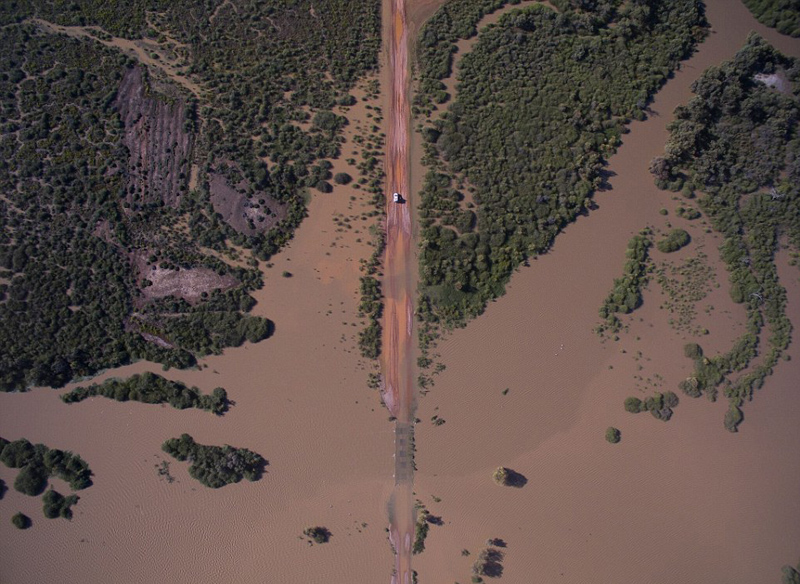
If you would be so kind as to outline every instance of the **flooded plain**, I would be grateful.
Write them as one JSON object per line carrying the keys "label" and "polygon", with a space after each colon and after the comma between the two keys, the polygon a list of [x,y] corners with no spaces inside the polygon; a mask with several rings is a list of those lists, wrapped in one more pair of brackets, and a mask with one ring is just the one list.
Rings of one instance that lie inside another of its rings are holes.
{"label": "flooded plain", "polygon": [[[662,153],[673,108],[691,98],[690,84],[708,67],[731,58],[754,29],[787,54],[800,55],[800,43],[759,25],[740,2],[706,1],[712,34],[656,96],[648,121],[633,123],[617,154],[610,161],[611,189],[595,196],[600,208],[567,228],[557,239],[553,250],[515,273],[507,293],[466,329],[454,331],[438,348],[446,368],[418,409],[416,495],[445,525],[432,527],[424,552],[414,560],[422,582],[470,581],[472,563],[489,538],[505,540],[502,582],[618,583],[718,582],[745,583],[779,581],[782,564],[795,564],[800,556],[800,468],[796,454],[800,446],[799,344],[797,340],[766,384],[744,408],[745,420],[738,434],[727,433],[722,423],[727,403],[685,398],[676,385],[693,370],[681,347],[688,341],[700,342],[710,355],[725,350],[743,331],[744,310],[727,296],[727,274],[718,257],[719,240],[699,223],[676,218],[674,194],[657,190],[648,171],[649,160]],[[670,325],[671,314],[659,307],[668,300],[654,280],[648,286],[642,307],[623,320],[630,328],[616,341],[603,341],[591,330],[599,323],[598,308],[621,271],[628,239],[646,226],[665,231],[668,222],[692,233],[693,245],[668,258],[653,248],[651,255],[658,266],[666,260],[678,264],[702,250],[715,276],[709,294],[696,306],[697,326],[711,333],[697,338]],[[682,400],[667,424],[647,414],[631,415],[623,409],[624,398],[674,389]],[[780,276],[789,293],[789,313],[796,330],[800,323],[800,273],[779,253]],[[521,489],[499,487],[491,480],[492,471],[502,464],[524,475],[529,482]],[[614,446],[603,439],[608,425],[621,429],[622,442]],[[435,414],[446,421],[438,427],[430,421]]]}
{"label": "flooded plain", "polygon": [[[351,582],[355,572],[369,582],[387,581],[393,559],[386,532],[387,502],[393,486],[393,428],[376,392],[365,387],[371,365],[361,360],[356,343],[362,320],[357,318],[359,260],[371,254],[367,221],[358,217],[374,208],[364,201],[371,196],[350,186],[336,186],[332,194],[314,194],[307,216],[289,247],[274,258],[263,289],[253,294],[258,302],[253,312],[275,321],[275,335],[258,344],[248,344],[202,360],[203,370],[162,372],[159,364],[141,363],[107,372],[95,380],[151,370],[209,392],[220,385],[236,403],[223,418],[201,411],[94,398],[78,404],[64,405],[55,390],[41,389],[23,394],[0,394],[0,435],[8,439],[24,438],[81,454],[95,472],[94,485],[81,492],[73,521],[44,519],[41,498],[26,497],[10,489],[0,503],[1,581],[10,583],[75,582],[139,583],[144,582]],[[212,491],[188,476],[187,466],[160,452],[163,441],[185,432],[204,444],[229,444],[254,450],[270,461],[265,476],[256,483],[244,482]],[[300,537],[307,526],[325,525],[333,534],[329,544],[310,546]],[[349,133],[368,121],[362,101],[350,113]],[[32,517],[33,527],[19,532],[8,519],[19,510]],[[10,487],[17,472],[0,464],[0,476]],[[170,461],[171,484],[156,471],[163,460]],[[333,170],[358,174],[339,160]],[[351,134],[341,159],[353,154]],[[69,493],[67,486],[54,481],[57,491]]]}
{"label": "flooded plain", "polygon": [[[412,559],[421,582],[469,582],[472,562],[489,537],[506,541],[503,583],[778,582],[782,564],[796,563],[800,554],[800,426],[800,397],[795,392],[800,373],[800,282],[785,253],[779,254],[780,278],[787,287],[795,337],[789,356],[744,409],[745,419],[737,435],[723,430],[724,403],[682,397],[669,423],[623,411],[625,397],[672,389],[692,370],[681,349],[687,340],[699,340],[710,354],[725,349],[742,331],[743,309],[728,299],[726,274],[715,249],[719,242],[698,223],[675,218],[672,194],[657,191],[647,170],[650,160],[662,152],[673,108],[691,98],[690,85],[706,68],[731,57],[754,29],[784,52],[800,57],[800,43],[759,25],[739,1],[706,1],[712,34],[657,95],[648,121],[634,123],[610,165],[612,189],[595,196],[600,208],[567,228],[550,252],[516,273],[507,293],[466,329],[454,332],[438,347],[447,368],[418,407],[415,494],[444,525],[431,527],[425,551]],[[81,493],[73,521],[44,519],[40,500],[9,490],[0,504],[1,582],[253,582],[320,583],[388,582],[394,561],[387,537],[387,504],[393,489],[394,427],[376,392],[365,388],[368,369],[356,348],[359,259],[369,256],[365,221],[346,229],[335,217],[357,215],[369,208],[352,186],[337,186],[332,195],[315,194],[306,218],[288,249],[275,257],[254,311],[276,322],[272,338],[203,360],[203,369],[162,373],[207,391],[223,385],[237,404],[222,418],[204,412],[94,398],[68,407],[52,389],[0,395],[0,436],[21,438],[80,453],[95,471],[94,485]],[[671,328],[658,284],[650,282],[642,307],[625,320],[630,330],[605,343],[591,330],[600,320],[596,312],[622,267],[627,240],[645,226],[665,230],[667,221],[690,230],[694,244],[668,259],[679,262],[702,248],[719,284],[697,307],[698,324],[711,332],[700,339]],[[185,463],[170,463],[171,483],[158,474],[162,441],[186,432],[204,444],[230,444],[257,451],[270,461],[264,478],[211,491],[189,477]],[[491,473],[500,464],[516,470],[529,480],[523,489],[503,489],[492,482]],[[334,534],[329,544],[311,547],[300,537],[304,528],[322,524]],[[162,370],[157,364],[138,363],[96,378]],[[412,29],[438,2],[420,2],[409,8]],[[35,522],[27,532],[14,529],[8,518],[21,510]],[[622,442],[614,446],[603,440],[607,426],[621,428]],[[411,185],[418,186],[422,170],[412,159]],[[11,485],[16,472],[0,465],[0,477]],[[446,420],[440,427],[430,423],[435,414]],[[411,145],[412,158],[420,150],[415,136]]]}

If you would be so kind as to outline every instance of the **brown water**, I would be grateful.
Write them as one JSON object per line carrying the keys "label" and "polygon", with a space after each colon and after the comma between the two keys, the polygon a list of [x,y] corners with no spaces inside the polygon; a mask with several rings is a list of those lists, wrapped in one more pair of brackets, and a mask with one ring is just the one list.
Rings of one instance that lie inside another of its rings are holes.
{"label": "brown water", "polygon": [[[0,583],[88,582],[263,582],[302,583],[353,582],[353,573],[370,582],[387,581],[393,559],[386,535],[387,501],[391,492],[393,428],[376,392],[366,388],[366,369],[355,345],[361,321],[355,317],[360,258],[368,256],[366,224],[354,219],[351,231],[336,226],[333,217],[372,209],[348,198],[361,193],[350,186],[337,186],[331,195],[315,194],[308,215],[288,249],[275,257],[254,312],[276,322],[276,334],[264,342],[226,351],[224,355],[205,359],[203,371],[169,371],[165,375],[208,390],[224,386],[237,404],[221,419],[205,412],[95,399],[68,407],[52,389],[0,396],[0,435],[10,439],[21,437],[81,453],[96,474],[94,486],[81,492],[73,521],[44,519],[40,500],[9,491],[0,503]],[[186,463],[172,461],[170,471],[178,480],[170,485],[157,474],[155,466],[168,457],[159,450],[163,440],[188,432],[203,444],[232,444],[252,449],[271,461],[263,480],[209,490],[188,476]],[[305,527],[324,525],[334,534],[329,544],[310,547],[298,538]],[[8,519],[20,509],[35,521],[30,530],[20,533]],[[146,370],[161,372],[159,365],[141,363],[113,372],[120,377]],[[352,113],[348,132],[354,131],[364,113],[362,103]],[[10,486],[17,472],[0,465],[0,475]],[[279,276],[286,269],[293,278]]]}
{"label": "brown water", "polygon": [[[795,339],[789,362],[781,362],[765,386],[744,409],[746,418],[739,434],[728,434],[721,423],[727,405],[682,397],[670,423],[626,413],[621,405],[625,397],[673,388],[691,371],[691,362],[681,354],[684,342],[697,340],[712,353],[727,348],[741,331],[744,312],[727,297],[727,277],[716,250],[718,238],[702,233],[702,225],[675,219],[673,195],[656,190],[647,169],[651,159],[662,152],[673,108],[691,98],[690,84],[707,68],[733,56],[754,29],[786,53],[800,55],[800,43],[758,25],[740,2],[707,1],[713,33],[657,96],[650,120],[634,124],[610,165],[612,190],[597,195],[599,210],[571,225],[556,241],[553,251],[515,274],[507,295],[489,306],[487,313],[443,342],[439,348],[447,368],[418,409],[416,492],[434,515],[441,515],[446,525],[431,528],[424,553],[414,561],[422,582],[469,582],[471,565],[488,537],[506,540],[503,582],[545,582],[750,583],[779,581],[781,565],[797,561],[800,548],[800,468],[796,454],[800,446],[800,395],[796,395],[800,353]],[[668,259],[676,261],[689,256],[702,244],[720,284],[699,306],[698,324],[712,333],[698,340],[670,328],[657,283],[652,282],[621,341],[601,343],[591,329],[600,321],[596,311],[621,270],[627,239],[647,225],[665,229],[667,220],[692,232],[694,246]],[[781,254],[781,278],[789,289],[789,311],[797,332],[800,323],[800,287],[796,268],[789,268]],[[502,464],[528,477],[523,489],[505,489],[494,485],[490,473]],[[622,443],[612,446],[603,439],[608,425],[622,429]],[[644,384],[636,376],[653,381],[645,393],[636,388]],[[438,428],[429,421],[434,414],[447,420]],[[663,206],[671,211],[667,219],[657,213]],[[714,305],[709,316],[701,308]]]}

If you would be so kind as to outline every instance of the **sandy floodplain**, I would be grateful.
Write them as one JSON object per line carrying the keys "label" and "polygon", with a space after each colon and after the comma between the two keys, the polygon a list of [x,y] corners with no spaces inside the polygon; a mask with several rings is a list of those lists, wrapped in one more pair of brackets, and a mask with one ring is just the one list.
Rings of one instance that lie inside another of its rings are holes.
{"label": "sandy floodplain", "polygon": [[[553,250],[515,273],[506,296],[491,304],[484,315],[439,343],[438,351],[447,369],[436,378],[436,386],[418,403],[416,495],[445,525],[431,527],[424,552],[413,560],[421,582],[470,582],[472,563],[489,537],[506,540],[503,583],[734,583],[779,582],[781,566],[800,560],[800,437],[798,380],[800,376],[800,286],[798,268],[789,266],[787,252],[778,253],[779,273],[789,295],[789,314],[796,328],[789,361],[781,361],[772,377],[744,408],[745,420],[738,434],[729,434],[722,425],[726,401],[691,400],[677,390],[677,383],[692,371],[692,363],[682,355],[683,343],[697,340],[712,354],[726,349],[743,330],[744,310],[727,296],[727,275],[717,253],[718,237],[704,233],[703,223],[679,220],[673,210],[684,202],[656,189],[647,168],[651,159],[662,153],[673,109],[691,98],[690,84],[707,68],[732,57],[754,29],[785,53],[800,56],[800,43],[758,24],[740,2],[712,0],[706,3],[712,30],[708,38],[656,96],[648,121],[633,123],[617,154],[610,160],[611,190],[595,195],[600,208],[567,228],[556,240]],[[644,227],[667,230],[667,222],[690,231],[694,244],[670,258],[652,249],[654,261],[678,263],[702,250],[720,285],[697,305],[697,324],[711,333],[697,338],[671,328],[659,284],[651,280],[642,307],[625,320],[630,329],[617,341],[602,342],[591,330],[599,322],[598,307],[621,272],[627,240]],[[674,389],[682,399],[671,421],[664,423],[647,414],[632,415],[623,410],[623,399]],[[524,489],[503,488],[492,483],[491,472],[503,464],[529,479]],[[622,430],[622,443],[613,446],[603,439],[608,425]],[[431,423],[434,414],[446,420],[440,427]]]}
{"label": "sandy floodplain", "polygon": [[[376,392],[365,387],[370,364],[360,358],[356,343],[362,320],[356,317],[360,259],[370,256],[368,225],[376,220],[360,218],[375,207],[365,202],[371,195],[350,186],[336,186],[333,194],[314,193],[307,216],[289,247],[274,258],[253,312],[275,321],[275,334],[264,342],[225,351],[224,355],[204,359],[202,371],[167,371],[164,375],[208,391],[222,385],[237,404],[222,418],[205,412],[95,398],[75,405],[62,404],[55,390],[40,389],[24,394],[0,394],[0,436],[10,439],[23,438],[79,453],[95,471],[94,485],[81,493],[73,521],[44,519],[40,498],[25,497],[11,488],[0,503],[0,583],[88,582],[121,583],[164,582],[321,583],[352,582],[354,573],[365,582],[388,582],[393,559],[387,536],[387,503],[393,487],[393,428]],[[203,444],[229,444],[254,450],[270,461],[265,476],[257,483],[244,482],[217,490],[207,489],[188,475],[186,463],[171,461],[170,472],[176,480],[170,484],[155,470],[162,460],[172,460],[159,450],[163,441],[187,432]],[[359,173],[343,163],[356,149],[352,134],[370,123],[363,101],[348,111],[347,143],[332,172]],[[307,526],[325,525],[333,534],[330,543],[311,547],[298,537]],[[101,375],[96,380],[149,370],[162,374],[159,364],[139,363]],[[9,518],[19,510],[33,518],[33,527],[23,532],[12,526]],[[17,472],[0,465],[0,475],[10,487]],[[67,486],[54,481],[57,491],[68,493]]]}

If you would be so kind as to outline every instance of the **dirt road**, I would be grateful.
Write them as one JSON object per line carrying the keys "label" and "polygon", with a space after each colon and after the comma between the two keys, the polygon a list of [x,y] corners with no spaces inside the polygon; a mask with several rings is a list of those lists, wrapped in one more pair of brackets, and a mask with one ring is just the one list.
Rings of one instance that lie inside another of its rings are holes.
{"label": "dirt road", "polygon": [[[386,170],[387,238],[384,279],[385,309],[383,336],[383,350],[384,400],[391,413],[396,417],[395,444],[395,486],[390,508],[391,521],[390,536],[396,551],[396,569],[392,581],[396,584],[410,584],[412,579],[411,564],[415,517],[413,502],[413,417],[414,401],[412,339],[413,309],[412,305],[413,281],[411,243],[411,217],[409,200],[409,133],[410,127],[408,51],[408,32],[404,0],[385,0],[390,3],[389,18],[385,26],[385,37],[388,41],[389,99]],[[394,203],[391,196],[396,192],[401,193],[405,202]]]}

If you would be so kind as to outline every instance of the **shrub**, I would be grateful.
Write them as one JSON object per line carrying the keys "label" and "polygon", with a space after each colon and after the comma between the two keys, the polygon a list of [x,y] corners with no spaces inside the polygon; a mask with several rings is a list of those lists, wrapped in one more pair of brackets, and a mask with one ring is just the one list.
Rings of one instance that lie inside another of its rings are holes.
{"label": "shrub", "polygon": [[698,344],[694,343],[688,343],[684,345],[684,355],[688,358],[695,359],[695,360],[703,356],[702,348]]}
{"label": "shrub", "polygon": [[349,184],[352,180],[352,176],[345,172],[339,172],[334,177],[334,182],[340,185],[344,185]]}
{"label": "shrub", "polygon": [[333,189],[332,185],[328,182],[323,180],[319,180],[315,185],[316,189],[323,193],[332,193]]}
{"label": "shrub", "polygon": [[621,438],[621,433],[619,429],[612,427],[608,427],[605,434],[605,439],[610,443],[615,444],[620,442]]}
{"label": "shrub", "polygon": [[633,413],[638,413],[644,410],[642,401],[638,398],[633,396],[625,399],[624,406],[626,411]]}
{"label": "shrub", "polygon": [[665,238],[657,242],[656,246],[658,250],[664,253],[671,253],[680,249],[689,243],[691,239],[688,233],[682,229],[672,229]]}
{"label": "shrub", "polygon": [[727,430],[733,433],[738,432],[738,426],[743,420],[744,416],[740,408],[732,404],[727,411],[724,418],[724,425]]}
{"label": "shrub", "polygon": [[493,480],[499,485],[504,486],[509,486],[517,488],[523,487],[527,482],[527,478],[523,475],[513,470],[506,467],[498,467],[494,472],[492,476]]}
{"label": "shrub", "polygon": [[20,512],[13,515],[11,520],[13,525],[19,529],[28,529],[32,523],[30,518],[26,515]]}

